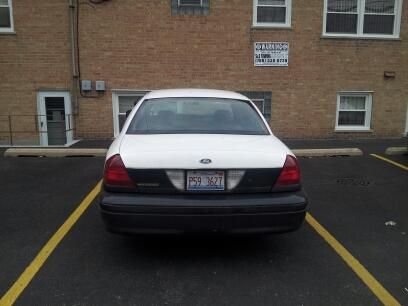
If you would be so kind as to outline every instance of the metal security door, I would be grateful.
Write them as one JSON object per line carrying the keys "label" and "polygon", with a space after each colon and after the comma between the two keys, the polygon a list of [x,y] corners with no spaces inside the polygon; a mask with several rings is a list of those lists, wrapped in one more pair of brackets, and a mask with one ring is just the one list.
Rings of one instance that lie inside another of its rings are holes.
{"label": "metal security door", "polygon": [[48,145],[65,145],[67,141],[66,137],[65,122],[65,114],[64,97],[45,97],[46,118],[47,122]]}
{"label": "metal security door", "polygon": [[69,93],[65,92],[40,92],[39,95],[38,104],[39,128],[41,145],[65,145],[72,142],[72,122],[70,98]]}

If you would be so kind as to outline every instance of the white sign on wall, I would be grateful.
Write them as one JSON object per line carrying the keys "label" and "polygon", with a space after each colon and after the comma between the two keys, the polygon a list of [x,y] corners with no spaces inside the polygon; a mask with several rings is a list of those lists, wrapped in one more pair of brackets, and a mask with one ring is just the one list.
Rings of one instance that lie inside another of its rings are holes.
{"label": "white sign on wall", "polygon": [[255,42],[254,47],[254,66],[288,66],[289,48],[289,42]]}

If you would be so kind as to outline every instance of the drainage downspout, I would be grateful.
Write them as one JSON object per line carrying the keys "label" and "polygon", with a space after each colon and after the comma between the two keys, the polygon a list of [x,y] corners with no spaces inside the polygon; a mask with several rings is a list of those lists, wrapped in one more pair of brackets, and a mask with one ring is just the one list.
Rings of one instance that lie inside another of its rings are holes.
{"label": "drainage downspout", "polygon": [[73,113],[75,121],[79,112],[78,89],[77,91],[78,77],[78,73],[77,64],[76,57],[77,59],[76,48],[76,29],[75,10],[77,9],[74,0],[69,0],[69,20],[70,34],[71,56],[71,65],[72,69],[71,82],[71,89],[73,104]]}

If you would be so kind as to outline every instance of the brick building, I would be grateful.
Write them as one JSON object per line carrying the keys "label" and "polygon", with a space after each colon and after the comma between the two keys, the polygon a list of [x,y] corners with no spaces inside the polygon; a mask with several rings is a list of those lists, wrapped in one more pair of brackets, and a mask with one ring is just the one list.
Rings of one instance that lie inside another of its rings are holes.
{"label": "brick building", "polygon": [[408,73],[408,2],[403,0],[92,0],[85,1],[69,0],[36,1],[32,0],[0,0],[0,144],[56,145],[70,143],[75,139],[92,138],[109,138],[118,133],[125,117],[125,113],[145,92],[153,89],[194,87],[224,89],[242,92],[252,98],[268,119],[276,135],[286,138],[340,138],[399,137],[407,131]]}

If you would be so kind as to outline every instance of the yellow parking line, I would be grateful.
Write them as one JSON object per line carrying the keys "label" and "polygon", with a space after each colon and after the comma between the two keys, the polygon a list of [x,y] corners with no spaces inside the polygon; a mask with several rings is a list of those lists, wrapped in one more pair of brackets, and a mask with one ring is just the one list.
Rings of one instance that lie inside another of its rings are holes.
{"label": "yellow parking line", "polygon": [[347,264],[368,287],[377,297],[384,305],[401,305],[374,277],[343,245],[338,241],[313,217],[307,212],[306,220],[311,227],[332,247],[335,251]]}
{"label": "yellow parking line", "polygon": [[34,259],[17,280],[1,299],[0,301],[0,305],[4,306],[13,305],[22,292],[28,285],[58,245],[84,212],[90,205],[99,193],[101,188],[101,182],[100,180],[88,195],[87,195],[75,210],[55,233],[37,255]]}
{"label": "yellow parking line", "polygon": [[379,155],[375,154],[369,154],[372,156],[379,159],[389,163],[402,169],[408,171],[408,167],[404,165],[389,159]]}

